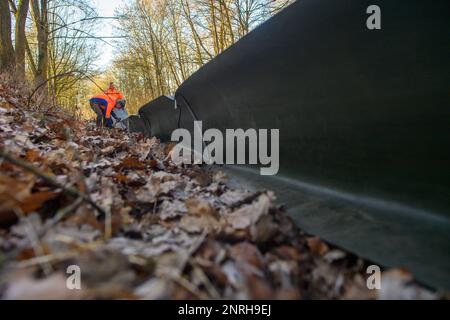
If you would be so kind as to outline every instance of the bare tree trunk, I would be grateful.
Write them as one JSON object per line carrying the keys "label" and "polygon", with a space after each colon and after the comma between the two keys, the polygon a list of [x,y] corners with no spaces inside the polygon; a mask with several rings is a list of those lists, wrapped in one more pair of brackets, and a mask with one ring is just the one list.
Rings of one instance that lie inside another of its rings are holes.
{"label": "bare tree trunk", "polygon": [[232,24],[231,21],[230,14],[230,10],[229,5],[225,4],[224,0],[220,0],[222,1],[225,12],[225,15],[227,23],[227,26],[230,33],[231,41],[230,45],[236,42]]}
{"label": "bare tree trunk", "polygon": [[192,19],[189,5],[188,1],[184,2],[182,0],[181,3],[184,13],[190,27],[194,40],[196,48],[197,64],[201,67],[204,63],[204,61],[200,47],[208,54],[209,58],[213,57],[205,47],[203,44],[201,39],[196,30]]}
{"label": "bare tree trunk", "polygon": [[[176,15],[175,10],[171,5],[169,8],[171,15],[172,32],[174,33],[174,37],[177,54],[177,60],[183,82],[187,77],[184,64],[183,61],[184,56],[182,55],[181,44],[182,46],[181,41],[182,35],[180,34],[180,30],[178,22],[178,18],[179,19]],[[178,79],[176,79],[177,83],[179,86]]]}
{"label": "bare tree trunk", "polygon": [[[24,40],[24,44],[26,53],[28,58],[29,65],[31,68],[34,77],[35,76],[36,76],[37,71],[36,66],[31,48],[30,47],[27,39],[25,35],[23,39]],[[9,2],[14,15],[17,16],[18,9],[17,8],[14,1],[10,0]],[[29,0],[27,0],[28,4],[26,7],[27,7],[27,11],[29,7]],[[26,23],[27,14],[25,17],[25,21]]]}
{"label": "bare tree trunk", "polygon": [[25,63],[26,41],[25,26],[29,8],[29,0],[20,0],[15,14],[16,19],[15,32],[15,39],[16,67],[17,73],[21,78],[25,78]]}
{"label": "bare tree trunk", "polygon": [[271,8],[279,8],[279,3],[291,2],[294,0],[167,0],[163,1],[145,0],[130,0],[129,5],[125,5],[123,15],[129,18],[121,20],[121,29],[126,38],[118,59],[113,62],[114,75],[121,79],[122,88],[128,95],[130,108],[135,110],[145,102],[160,95],[175,91],[180,84],[200,67],[246,34],[254,27],[268,18],[275,11]]}
{"label": "bare tree trunk", "polygon": [[47,7],[47,0],[32,0],[32,7],[34,19],[36,26],[37,30],[38,52],[37,71],[35,79],[36,86],[42,85],[42,92],[47,93],[47,84],[44,83],[47,81],[48,65],[48,42]]}
{"label": "bare tree trunk", "polygon": [[11,17],[9,3],[5,0],[0,0],[0,71],[8,71],[12,70],[15,66],[15,57],[14,48],[12,44],[11,35]]}
{"label": "bare tree trunk", "polygon": [[219,45],[218,33],[217,28],[216,20],[215,5],[213,0],[209,0],[210,19],[211,19],[210,23],[211,25],[214,48],[214,52],[216,56],[217,55],[221,52]]}
{"label": "bare tree trunk", "polygon": [[145,7],[139,2],[138,3],[139,8],[144,18],[144,20],[148,28],[149,32],[149,42],[152,54],[153,61],[155,69],[155,74],[157,85],[158,91],[159,89],[158,95],[161,95],[165,93],[164,85],[163,80],[162,68],[161,57],[158,50],[156,42],[156,36],[154,32],[153,27],[152,20],[146,13]]}

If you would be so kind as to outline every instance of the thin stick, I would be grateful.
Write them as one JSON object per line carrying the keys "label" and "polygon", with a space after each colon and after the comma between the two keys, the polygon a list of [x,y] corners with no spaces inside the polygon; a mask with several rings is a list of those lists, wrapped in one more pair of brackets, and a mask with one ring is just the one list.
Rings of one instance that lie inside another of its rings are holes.
{"label": "thin stick", "polygon": [[186,279],[181,276],[177,275],[170,275],[169,278],[170,279],[187,290],[191,293],[195,295],[198,299],[205,300],[209,300],[210,298],[199,290],[198,290],[196,286],[191,283]]}
{"label": "thin stick", "polygon": [[191,246],[184,255],[183,259],[180,264],[180,266],[178,269],[178,275],[181,275],[186,266],[191,258],[191,257],[200,247],[204,241],[207,235],[207,232],[203,232],[199,237],[195,239]]}
{"label": "thin stick", "polygon": [[77,189],[73,187],[67,187],[58,182],[55,178],[43,172],[29,163],[23,160],[15,158],[10,155],[4,150],[0,150],[0,158],[3,158],[11,163],[21,167],[26,170],[36,175],[55,187],[62,189],[66,193],[77,198],[81,198],[88,203],[95,209],[104,217],[107,213],[100,207],[87,195],[82,193]]}
{"label": "thin stick", "polygon": [[[36,238],[38,239],[42,237],[54,226],[65,217],[69,215],[79,207],[84,200],[81,198],[77,198],[73,203],[69,205],[62,209],[58,210],[54,217],[45,224],[41,229],[36,232]],[[21,252],[28,247],[31,241],[29,237],[24,239],[17,245],[15,249],[4,256],[0,258],[0,266],[5,262],[13,259]]]}
{"label": "thin stick", "polygon": [[23,261],[18,262],[16,266],[19,268],[26,268],[34,266],[40,264],[45,263],[49,263],[57,261],[62,261],[75,256],[79,255],[79,251],[72,251],[74,250],[70,251],[60,252],[43,256],[40,256],[36,257]]}
{"label": "thin stick", "polygon": [[[27,217],[25,217],[22,211],[18,208],[14,210],[16,214],[24,223],[25,230],[28,242],[30,243],[35,255],[36,256],[40,256],[44,255],[44,250],[43,246],[35,229],[32,224]],[[51,265],[47,263],[40,264],[42,270],[47,277],[54,271]],[[17,251],[17,254],[21,252]]]}
{"label": "thin stick", "polygon": [[213,285],[202,269],[192,260],[188,261],[193,268],[193,270],[194,274],[202,281],[210,297],[211,297],[216,300],[220,299],[220,295],[216,288]]}

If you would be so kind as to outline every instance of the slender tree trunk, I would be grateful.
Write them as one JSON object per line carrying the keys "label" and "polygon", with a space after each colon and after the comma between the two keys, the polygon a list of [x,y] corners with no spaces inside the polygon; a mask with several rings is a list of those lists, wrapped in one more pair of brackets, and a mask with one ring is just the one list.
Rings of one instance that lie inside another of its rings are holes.
{"label": "slender tree trunk", "polygon": [[[176,49],[177,51],[177,58],[178,64],[181,74],[182,80],[184,81],[187,77],[185,70],[185,67],[183,62],[183,58],[181,50],[181,37],[179,30],[180,30],[177,20],[178,22],[178,16],[177,18],[173,7],[170,7],[171,18],[171,22],[173,30]],[[178,85],[178,79],[176,79]]]}
{"label": "slender tree trunk", "polygon": [[[225,2],[223,2],[223,4],[225,11],[225,15],[227,22],[227,26],[230,33],[231,40],[231,44],[235,43],[235,37],[232,24],[231,21],[229,5],[225,4]],[[224,0],[220,0],[222,1]]]}
{"label": "slender tree trunk", "polygon": [[218,55],[221,51],[219,47],[219,43],[217,27],[216,20],[215,5],[213,0],[209,0],[210,12],[210,17],[211,21],[210,22],[212,31],[212,35],[214,47],[214,51],[215,55]]}
{"label": "slender tree trunk", "polygon": [[34,19],[36,26],[37,30],[38,52],[37,70],[35,80],[36,86],[42,86],[42,92],[47,93],[47,84],[44,83],[47,81],[48,65],[48,33],[47,16],[48,12],[47,7],[47,0],[32,0],[32,7]]}
{"label": "slender tree trunk", "polygon": [[194,40],[196,48],[197,63],[200,68],[204,63],[204,60],[202,55],[201,48],[208,54],[211,59],[213,57],[212,56],[204,46],[201,39],[196,30],[192,20],[191,15],[189,4],[186,0],[186,2],[181,2],[182,7],[186,18],[190,27]]}
{"label": "slender tree trunk", "polygon": [[26,41],[25,26],[29,8],[29,0],[20,0],[15,14],[16,19],[15,32],[15,41],[16,67],[17,73],[21,78],[25,78],[25,63]]}
{"label": "slender tree trunk", "polygon": [[[35,61],[34,63],[34,59],[32,51],[27,40],[26,36],[24,36],[23,41],[24,39],[24,43],[26,54],[28,58],[29,65],[31,68],[34,77],[35,76],[36,76],[37,71]],[[10,0],[9,2],[13,13],[14,13],[15,16],[17,16],[18,9],[17,8],[14,1]],[[25,7],[27,7],[27,10],[29,10],[29,4]],[[25,22],[27,17],[28,16],[25,16]],[[29,0],[26,1],[29,3]]]}
{"label": "slender tree trunk", "polygon": [[158,95],[164,94],[164,87],[163,80],[162,69],[159,51],[156,45],[155,34],[153,29],[152,20],[146,14],[145,8],[140,7],[141,11],[144,15],[146,24],[147,24],[149,30],[150,44],[154,66],[157,85],[158,91],[159,89]]}
{"label": "slender tree trunk", "polygon": [[15,55],[14,48],[12,44],[11,33],[11,18],[10,7],[7,0],[0,0],[0,71],[11,71],[15,66]]}

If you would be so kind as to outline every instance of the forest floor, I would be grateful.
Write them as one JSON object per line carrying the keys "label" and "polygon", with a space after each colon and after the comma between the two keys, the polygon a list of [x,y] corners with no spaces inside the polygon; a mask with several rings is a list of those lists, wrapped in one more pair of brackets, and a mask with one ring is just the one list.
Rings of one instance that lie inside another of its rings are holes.
{"label": "forest floor", "polygon": [[[156,139],[115,129],[96,129],[93,123],[75,120],[61,111],[43,111],[33,106],[26,108],[27,96],[14,86],[0,82],[0,266],[0,297],[4,299],[101,299],[324,299],[439,298],[436,294],[416,284],[408,271],[401,268],[382,270],[382,290],[368,290],[366,283],[368,262],[299,230],[276,203],[276,194],[270,191],[252,192],[230,188],[225,173],[199,166],[175,166],[169,158],[170,146],[162,144]],[[78,266],[81,273],[81,290],[68,290],[68,266]]]}

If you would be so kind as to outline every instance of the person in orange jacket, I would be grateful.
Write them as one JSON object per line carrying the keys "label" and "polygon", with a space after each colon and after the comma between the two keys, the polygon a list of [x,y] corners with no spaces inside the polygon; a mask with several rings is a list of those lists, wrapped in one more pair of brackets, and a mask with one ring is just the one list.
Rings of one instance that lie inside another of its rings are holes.
{"label": "person in orange jacket", "polygon": [[110,82],[109,87],[106,91],[105,93],[112,98],[118,100],[125,100],[125,98],[123,94],[115,88],[114,83],[112,82]]}
{"label": "person in orange jacket", "polygon": [[113,99],[116,99],[117,103],[116,104],[115,112],[114,113],[120,118],[115,125],[116,127],[124,129],[126,128],[124,124],[120,121],[127,118],[128,114],[125,108],[126,102],[125,98],[122,92],[118,91],[115,87],[113,82],[110,82],[109,87],[106,91],[105,93]]}
{"label": "person in orange jacket", "polygon": [[98,127],[104,126],[108,127],[112,127],[113,123],[111,116],[117,120],[119,118],[114,114],[114,109],[117,103],[117,99],[113,98],[105,93],[101,93],[93,96],[90,100],[90,105],[92,109],[97,115],[97,120],[96,122]]}

